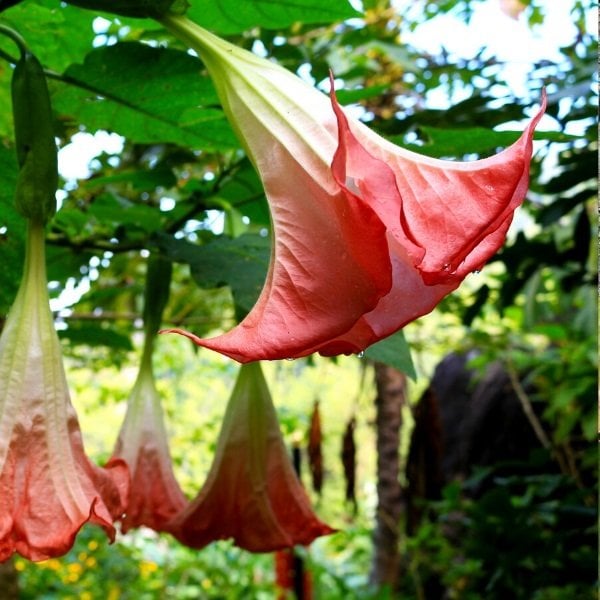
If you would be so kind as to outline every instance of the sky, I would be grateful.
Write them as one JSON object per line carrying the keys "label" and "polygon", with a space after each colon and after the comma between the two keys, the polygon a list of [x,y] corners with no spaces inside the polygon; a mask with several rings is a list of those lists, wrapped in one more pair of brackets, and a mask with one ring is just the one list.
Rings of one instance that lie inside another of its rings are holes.
{"label": "sky", "polygon": [[[440,15],[421,25],[413,33],[406,28],[402,34],[402,40],[415,48],[436,54],[443,48],[451,54],[466,58],[473,56],[483,47],[487,48],[489,54],[505,64],[503,72],[515,97],[528,97],[527,79],[534,63],[541,60],[558,61],[562,58],[559,49],[573,42],[577,32],[570,13],[575,0],[549,0],[544,3],[545,18],[542,24],[530,27],[525,14],[521,14],[517,19],[511,17],[502,10],[503,0],[487,0],[473,4],[473,15],[469,24],[451,14]],[[408,16],[413,12],[422,9],[422,2],[418,0],[394,0],[399,11],[405,11]],[[597,31],[597,10],[588,12],[588,31]]]}
{"label": "sky", "polygon": [[[461,20],[450,14],[441,15],[420,26],[415,32],[404,31],[403,41],[432,52],[438,52],[443,45],[449,52],[464,56],[472,55],[485,45],[500,60],[516,64],[529,65],[533,61],[545,58],[552,61],[561,57],[558,48],[572,42],[576,30],[569,15],[574,0],[552,0],[545,2],[544,8],[546,15],[543,24],[530,28],[523,13],[515,20],[502,11],[502,0],[489,0],[473,4],[473,17],[468,25]],[[409,13],[421,9],[421,2],[412,0],[394,0],[399,10]]]}

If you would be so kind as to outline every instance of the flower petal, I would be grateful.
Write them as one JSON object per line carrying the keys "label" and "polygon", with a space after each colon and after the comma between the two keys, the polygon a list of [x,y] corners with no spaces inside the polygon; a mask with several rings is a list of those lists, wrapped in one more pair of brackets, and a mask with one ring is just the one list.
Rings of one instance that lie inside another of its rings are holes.
{"label": "flower petal", "polygon": [[[312,352],[311,348],[346,330],[365,312],[373,308],[391,286],[391,268],[384,228],[371,210],[355,199],[348,201],[340,194],[332,195],[319,188],[308,174],[300,171],[297,164],[285,150],[281,149],[278,165],[290,186],[289,191],[276,195],[268,179],[264,183],[271,206],[273,221],[273,252],[267,279],[257,302],[246,318],[233,330],[216,338],[205,340],[178,330],[198,344],[218,351],[242,362],[303,356]],[[278,152],[274,144],[269,144],[275,158]]]}
{"label": "flower petal", "polygon": [[338,123],[339,144],[332,167],[337,181],[349,196],[359,195],[378,214],[389,232],[407,251],[427,284],[445,283],[458,279],[481,267],[501,247],[515,210],[522,203],[528,188],[533,132],[546,108],[545,93],[540,109],[517,141],[510,147],[492,157],[472,162],[442,161],[417,154],[391,144],[359,122],[349,121],[332,92],[331,99]]}

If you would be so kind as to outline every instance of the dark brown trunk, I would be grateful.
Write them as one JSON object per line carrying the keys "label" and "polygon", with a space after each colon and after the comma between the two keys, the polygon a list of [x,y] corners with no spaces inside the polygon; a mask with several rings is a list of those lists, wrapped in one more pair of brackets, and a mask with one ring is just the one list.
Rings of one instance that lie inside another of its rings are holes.
{"label": "dark brown trunk", "polygon": [[378,587],[388,586],[392,589],[396,588],[399,580],[400,562],[398,543],[400,530],[399,523],[404,504],[402,491],[399,479],[400,469],[399,447],[402,422],[402,409],[406,400],[406,378],[404,374],[389,366],[375,363],[375,377],[377,392],[376,402],[377,454],[377,488],[378,502],[373,540],[374,548],[371,576],[371,583]]}
{"label": "dark brown trunk", "polygon": [[346,486],[345,497],[347,502],[351,503],[353,514],[356,515],[357,511],[356,486],[356,445],[354,436],[356,421],[353,415],[349,421],[344,432],[342,442],[342,450],[341,455]]}

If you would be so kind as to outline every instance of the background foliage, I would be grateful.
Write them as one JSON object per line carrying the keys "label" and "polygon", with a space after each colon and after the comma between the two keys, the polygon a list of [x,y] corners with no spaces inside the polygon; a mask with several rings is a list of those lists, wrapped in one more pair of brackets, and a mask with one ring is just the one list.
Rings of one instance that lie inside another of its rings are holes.
{"label": "background foliage", "polygon": [[[322,84],[330,67],[344,85],[338,96],[387,138],[432,156],[460,160],[489,155],[511,142],[545,86],[549,96],[548,116],[537,139],[531,190],[507,245],[479,276],[474,276],[431,315],[405,329],[414,367],[400,336],[371,352],[370,358],[394,363],[417,378],[411,392],[415,403],[438,359],[450,351],[479,351],[474,369],[499,361],[518,379],[545,431],[537,453],[524,465],[493,465],[447,487],[439,500],[427,503],[420,528],[403,538],[404,569],[398,598],[435,598],[439,588],[452,598],[592,598],[595,575],[595,453],[592,443],[596,430],[596,243],[593,237],[597,161],[595,63],[596,46],[585,17],[594,8],[591,0],[570,0],[575,35],[556,60],[541,60],[530,69],[525,96],[514,97],[504,64],[483,48],[473,55],[422,52],[402,42],[405,34],[442,15],[453,14],[467,23],[482,0],[422,0],[400,11],[385,0],[364,0],[360,13],[343,0],[193,2],[189,13],[194,20]],[[20,31],[46,68],[50,81],[57,139],[65,152],[84,134],[118,133],[116,149],[99,153],[80,178],[62,177],[59,210],[49,228],[49,276],[73,394],[89,451],[99,462],[110,454],[136,368],[145,261],[150,251],[161,252],[175,263],[174,285],[164,321],[204,335],[229,326],[252,307],[268,265],[270,224],[263,190],[223,115],[212,84],[199,62],[152,22],[101,15],[51,0],[26,0],[2,12],[0,18]],[[375,505],[371,375],[366,359],[310,360],[269,366],[268,374],[287,440],[304,438],[313,401],[320,398],[325,434],[326,485],[317,510],[343,532],[313,544],[309,556],[317,598],[391,597],[391,592],[369,590],[370,530]],[[111,549],[94,529],[85,530],[66,559],[31,565],[16,559],[23,598],[273,598],[273,566],[271,556],[251,556],[222,543],[197,553],[143,531],[124,536]],[[161,338],[156,363],[168,418],[177,473],[186,492],[195,494],[208,467],[220,419],[235,375],[235,366],[205,351],[195,354],[184,339]],[[0,41],[0,228],[0,315],[7,312],[18,286],[23,256],[23,225],[11,204],[16,172],[10,106],[11,42]],[[345,423],[354,414],[358,417],[359,461],[359,513],[344,503],[340,446]],[[522,15],[534,32],[545,27],[547,2],[529,0]],[[493,482],[482,495],[468,493],[483,481]]]}

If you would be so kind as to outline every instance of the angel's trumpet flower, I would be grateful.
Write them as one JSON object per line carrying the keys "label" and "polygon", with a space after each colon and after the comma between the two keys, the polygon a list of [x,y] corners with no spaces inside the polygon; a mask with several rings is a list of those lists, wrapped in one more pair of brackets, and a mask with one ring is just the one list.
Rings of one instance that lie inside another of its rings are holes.
{"label": "angel's trumpet flower", "polygon": [[197,497],[169,525],[169,531],[183,543],[194,548],[201,548],[213,541],[231,538],[237,546],[253,552],[269,552],[296,545],[308,545],[316,538],[334,531],[314,515],[307,495],[295,472],[282,438],[272,400],[259,363],[242,365],[227,408],[217,445],[216,454],[206,482]]}
{"label": "angel's trumpet flower", "polygon": [[118,437],[113,457],[122,458],[129,466],[132,483],[130,497],[122,522],[122,532],[143,525],[158,531],[168,531],[167,522],[186,506],[187,501],[175,478],[170,455],[160,396],[156,386],[152,362],[153,349],[163,310],[168,298],[171,278],[171,263],[159,257],[151,257],[148,264],[144,314],[145,334],[143,351],[138,375],[128,401],[126,416]]}
{"label": "angel's trumpet flower", "polygon": [[231,331],[211,339],[204,339],[177,329],[197,343],[243,362],[305,356],[316,351],[324,354],[357,353],[434,308],[442,298],[458,287],[467,274],[482,267],[502,245],[515,210],[522,203],[527,190],[533,131],[544,109],[537,114],[516,143],[493,157],[469,163],[436,160],[407,151],[384,140],[359,121],[349,118],[338,104],[333,91],[330,99],[289,71],[213,35],[182,16],[169,15],[160,19],[164,26],[199,53],[213,79],[225,111],[262,180],[271,212],[273,227],[273,248],[269,271],[259,299],[247,317]]}
{"label": "angel's trumpet flower", "polygon": [[24,276],[0,337],[0,562],[16,552],[31,560],[41,560],[62,555],[69,550],[79,529],[88,521],[100,525],[113,541],[115,533],[113,521],[121,515],[125,505],[129,481],[128,469],[122,460],[110,461],[105,470],[93,465],[85,455],[78,421],[71,401],[63,367],[60,344],[54,326],[48,298],[44,246],[44,229],[41,223],[29,222]]}

